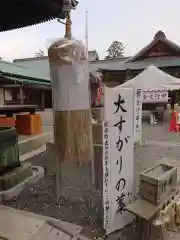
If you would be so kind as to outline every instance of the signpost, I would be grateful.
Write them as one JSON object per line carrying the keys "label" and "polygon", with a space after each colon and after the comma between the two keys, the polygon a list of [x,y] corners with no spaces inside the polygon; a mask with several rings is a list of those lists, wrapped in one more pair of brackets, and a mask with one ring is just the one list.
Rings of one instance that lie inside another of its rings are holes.
{"label": "signpost", "polygon": [[143,97],[143,93],[142,89],[135,89],[134,92],[134,123],[133,121],[134,127],[134,143],[141,141],[142,133],[142,105]]}
{"label": "signpost", "polygon": [[120,229],[132,221],[132,215],[125,211],[125,206],[132,201],[133,193],[134,173],[133,152],[134,138],[133,123],[134,109],[133,102],[134,94],[132,89],[127,89],[116,87],[118,88],[105,88],[104,97],[104,108],[103,137],[103,187],[104,209],[104,227],[107,233],[108,234],[118,229]]}

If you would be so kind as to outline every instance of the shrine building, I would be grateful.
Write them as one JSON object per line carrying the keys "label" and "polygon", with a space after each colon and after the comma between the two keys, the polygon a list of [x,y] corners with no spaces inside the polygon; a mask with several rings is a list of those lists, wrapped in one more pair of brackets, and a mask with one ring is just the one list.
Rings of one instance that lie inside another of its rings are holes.
{"label": "shrine building", "polygon": [[[50,78],[49,70],[43,69],[39,69],[30,66],[26,66],[14,63],[4,61],[0,59],[0,106],[9,105],[22,105],[33,104],[37,105],[41,109],[48,108],[52,108],[52,88]],[[79,2],[72,0],[62,1],[64,0],[42,0],[34,1],[12,0],[7,0],[5,1],[0,1],[0,32],[3,32],[30,26],[38,24],[49,21],[55,19],[65,19],[68,12],[70,8],[74,10]]]}
{"label": "shrine building", "polygon": [[[156,66],[162,70],[175,77],[180,78],[180,46],[173,42],[167,38],[164,32],[158,31],[155,35],[151,42],[136,54],[131,57],[124,57],[112,59],[99,60],[98,55],[96,51],[89,51],[89,71],[91,90],[91,96],[92,102],[97,95],[98,81],[97,72],[101,72],[103,82],[109,86],[114,86],[119,85],[132,78],[133,78],[142,71],[152,64]],[[50,80],[49,65],[48,56],[33,58],[19,59],[15,59],[13,63],[27,68],[31,69],[31,72],[39,72],[43,75],[43,79]],[[45,97],[47,102],[45,106],[46,108],[47,103],[51,101],[51,95]],[[51,93],[46,90],[46,95]],[[48,90],[52,89],[48,85]],[[39,88],[41,89],[42,84]]]}
{"label": "shrine building", "polygon": [[134,78],[138,74],[152,64],[156,66],[167,73],[175,77],[180,78],[180,46],[173,42],[167,38],[164,32],[158,31],[155,35],[152,41],[141,50],[132,57],[128,57],[112,59],[103,60],[95,61],[90,61],[89,66],[90,71],[100,71],[102,74],[104,83],[109,86],[114,86],[119,85],[130,79]]}

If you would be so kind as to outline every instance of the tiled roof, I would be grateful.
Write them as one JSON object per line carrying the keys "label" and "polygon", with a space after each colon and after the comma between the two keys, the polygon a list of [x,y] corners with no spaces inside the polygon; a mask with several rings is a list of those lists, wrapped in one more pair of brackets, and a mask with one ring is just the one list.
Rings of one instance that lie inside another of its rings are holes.
{"label": "tiled roof", "polygon": [[179,46],[175,43],[166,38],[165,34],[163,33],[165,32],[159,31],[155,34],[155,35],[153,40],[147,45],[136,54],[127,60],[127,62],[131,62],[135,61],[146,52],[153,47],[156,43],[160,41],[165,43],[166,45],[171,47],[173,49],[178,52],[180,52],[180,46]]}
{"label": "tiled roof", "polygon": [[99,64],[95,64],[97,65],[91,67],[94,69],[96,67],[97,69],[111,71],[109,70],[115,71],[122,70],[120,71],[131,69],[129,70],[144,69],[148,67],[148,66],[152,64],[157,66],[158,67],[173,67],[180,66],[180,57],[174,57],[170,58],[159,59],[157,58],[144,60],[140,61],[130,62],[120,62],[116,61],[109,63]]}
{"label": "tiled roof", "polygon": [[119,58],[115,58],[117,59],[111,59],[101,60],[93,61],[89,62],[89,72],[97,71],[98,69],[102,69],[121,68],[119,69],[124,70],[126,69],[125,64],[124,57],[123,59]]}
{"label": "tiled roof", "polygon": [[[101,69],[103,70],[110,71],[119,71],[119,70],[123,71],[129,69],[144,69],[148,67],[149,65],[153,64],[157,66],[158,67],[176,66],[180,66],[180,57],[173,57],[171,58],[167,58],[159,59],[155,58],[148,59],[141,61],[129,62],[123,61],[128,59],[126,58],[111,59],[105,60],[101,60],[93,61],[89,62],[89,72],[95,73],[97,71]],[[50,80],[49,65],[48,59],[45,56],[42,60],[42,58],[35,59],[35,61],[32,59],[27,60],[20,62],[22,61],[17,61],[19,65],[17,66],[24,66],[24,72],[26,69],[26,74],[28,74],[27,71],[31,71],[28,73],[31,75],[36,73],[36,77],[48,80]],[[19,69],[17,69],[21,72],[23,68]],[[1,68],[1,63],[0,66]]]}
{"label": "tiled roof", "polygon": [[[0,3],[0,32],[19,28],[37,24],[54,19],[55,18],[59,18],[63,19],[65,18],[65,14],[64,7],[65,5],[63,0],[9,0],[1,0]],[[75,8],[75,7],[77,3],[76,1],[71,0],[71,6]],[[67,11],[67,7],[66,5],[66,9]]]}
{"label": "tiled roof", "polygon": [[39,60],[48,59],[48,56],[42,56],[38,57],[32,57],[28,58],[16,59],[13,60],[14,63],[22,62],[23,60],[23,62],[26,61],[30,61]]}
{"label": "tiled roof", "polygon": [[28,79],[38,81],[48,81],[49,83],[49,77],[45,78],[40,71],[33,71],[35,70],[24,66],[23,66],[9,62],[8,62],[1,60],[0,61],[0,71],[3,75],[8,76],[13,76],[18,77],[22,79]]}
{"label": "tiled roof", "polygon": [[35,72],[43,79],[50,80],[50,74],[49,65],[49,61],[47,56],[45,56],[43,57],[28,58],[22,59],[16,59],[15,58],[14,63],[20,65],[18,66],[23,66],[30,69],[32,71],[30,72]]}

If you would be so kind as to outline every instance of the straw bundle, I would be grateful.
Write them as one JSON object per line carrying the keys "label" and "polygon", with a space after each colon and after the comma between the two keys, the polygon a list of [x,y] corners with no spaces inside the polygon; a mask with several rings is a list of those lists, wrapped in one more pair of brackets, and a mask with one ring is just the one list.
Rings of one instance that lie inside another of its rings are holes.
{"label": "straw bundle", "polygon": [[53,98],[55,113],[54,119],[55,129],[56,152],[59,160],[75,161],[79,163],[86,163],[92,161],[92,123],[90,106],[89,101],[89,87],[88,89],[89,74],[87,70],[87,61],[86,50],[80,41],[64,38],[52,44],[48,52],[52,76],[54,99]]}
{"label": "straw bundle", "polygon": [[63,111],[56,111],[55,114],[55,124],[56,128],[55,135],[56,146],[57,146],[56,152],[60,160],[72,160],[77,162],[81,164],[81,163],[86,162],[91,160],[92,154],[92,137],[91,118],[91,114],[89,109],[85,110]]}

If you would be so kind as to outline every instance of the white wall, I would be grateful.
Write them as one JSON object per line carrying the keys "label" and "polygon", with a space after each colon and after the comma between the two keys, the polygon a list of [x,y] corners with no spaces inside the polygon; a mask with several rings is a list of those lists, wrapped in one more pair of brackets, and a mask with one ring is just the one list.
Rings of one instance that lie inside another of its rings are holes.
{"label": "white wall", "polygon": [[12,100],[12,95],[10,91],[10,90],[5,89],[5,100]]}

